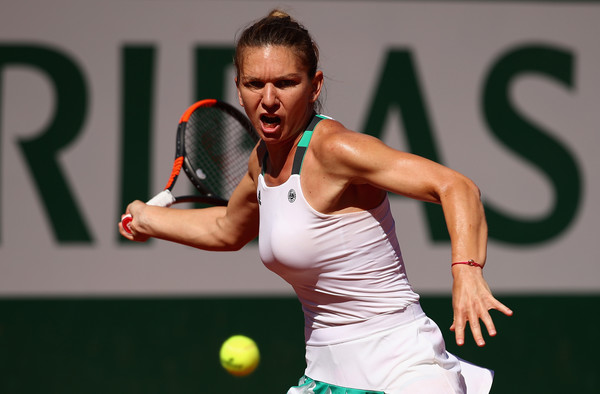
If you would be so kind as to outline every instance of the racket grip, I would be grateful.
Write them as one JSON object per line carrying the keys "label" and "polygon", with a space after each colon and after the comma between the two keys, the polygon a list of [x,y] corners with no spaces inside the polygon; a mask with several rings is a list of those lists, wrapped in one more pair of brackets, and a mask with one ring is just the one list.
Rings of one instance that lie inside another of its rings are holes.
{"label": "racket grip", "polygon": [[167,189],[160,192],[147,202],[148,206],[149,205],[164,207],[169,207],[174,203],[176,199],[175,198],[172,194],[170,190]]}
{"label": "racket grip", "polygon": [[127,233],[131,234],[130,224],[133,219],[131,215],[132,214],[127,214],[121,219],[121,223],[123,227],[123,228]]}
{"label": "racket grip", "polygon": [[[175,198],[170,191],[167,189],[162,191],[145,203],[149,205],[165,207],[169,207],[175,202]],[[122,225],[124,229],[127,233],[131,234],[130,224],[133,219],[131,214],[126,214],[121,220]]]}

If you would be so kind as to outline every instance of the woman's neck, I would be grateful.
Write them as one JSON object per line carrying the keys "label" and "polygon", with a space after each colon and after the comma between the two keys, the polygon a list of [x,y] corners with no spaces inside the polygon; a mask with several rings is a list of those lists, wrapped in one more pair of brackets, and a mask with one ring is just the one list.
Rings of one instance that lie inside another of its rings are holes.
{"label": "woman's neck", "polygon": [[267,144],[266,148],[268,152],[268,157],[266,163],[267,167],[264,171],[275,181],[285,181],[291,173],[296,149],[307,127],[311,121],[315,113],[311,110],[303,123],[303,127],[294,134],[294,137],[287,140],[272,144]]}

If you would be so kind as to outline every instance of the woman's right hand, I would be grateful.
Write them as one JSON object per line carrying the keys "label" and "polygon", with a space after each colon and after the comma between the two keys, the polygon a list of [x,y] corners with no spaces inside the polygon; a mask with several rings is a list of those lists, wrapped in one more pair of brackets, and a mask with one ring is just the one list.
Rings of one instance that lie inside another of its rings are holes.
{"label": "woman's right hand", "polygon": [[[142,233],[139,224],[143,216],[143,211],[145,208],[146,204],[141,201],[137,200],[128,205],[125,213],[121,216],[121,220],[118,225],[120,234],[129,240],[139,242],[143,242],[147,241],[150,237]],[[129,215],[131,219],[127,225],[129,229],[125,229],[123,222],[123,218]]]}

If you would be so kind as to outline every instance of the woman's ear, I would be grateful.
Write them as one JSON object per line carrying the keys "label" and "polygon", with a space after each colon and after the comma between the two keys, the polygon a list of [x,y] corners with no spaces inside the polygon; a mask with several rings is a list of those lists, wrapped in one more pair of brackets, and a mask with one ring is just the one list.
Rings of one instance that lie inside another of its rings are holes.
{"label": "woman's ear", "polygon": [[239,88],[239,82],[237,76],[234,81],[237,88],[238,99],[241,106],[244,107],[243,100],[242,102],[242,97]]}
{"label": "woman's ear", "polygon": [[317,101],[320,95],[322,89],[324,78],[323,72],[319,70],[318,70],[312,80],[313,90],[312,96],[311,98],[313,103]]}

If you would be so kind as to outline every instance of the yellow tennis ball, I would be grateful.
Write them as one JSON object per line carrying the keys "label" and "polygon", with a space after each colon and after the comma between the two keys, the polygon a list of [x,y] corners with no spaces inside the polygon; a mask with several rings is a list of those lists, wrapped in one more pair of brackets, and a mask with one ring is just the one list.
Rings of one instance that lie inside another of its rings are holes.
{"label": "yellow tennis ball", "polygon": [[222,366],[231,374],[235,376],[246,376],[253,372],[258,366],[260,358],[259,350],[256,344],[252,339],[242,335],[234,335],[227,339],[222,345],[220,352],[220,361]]}

